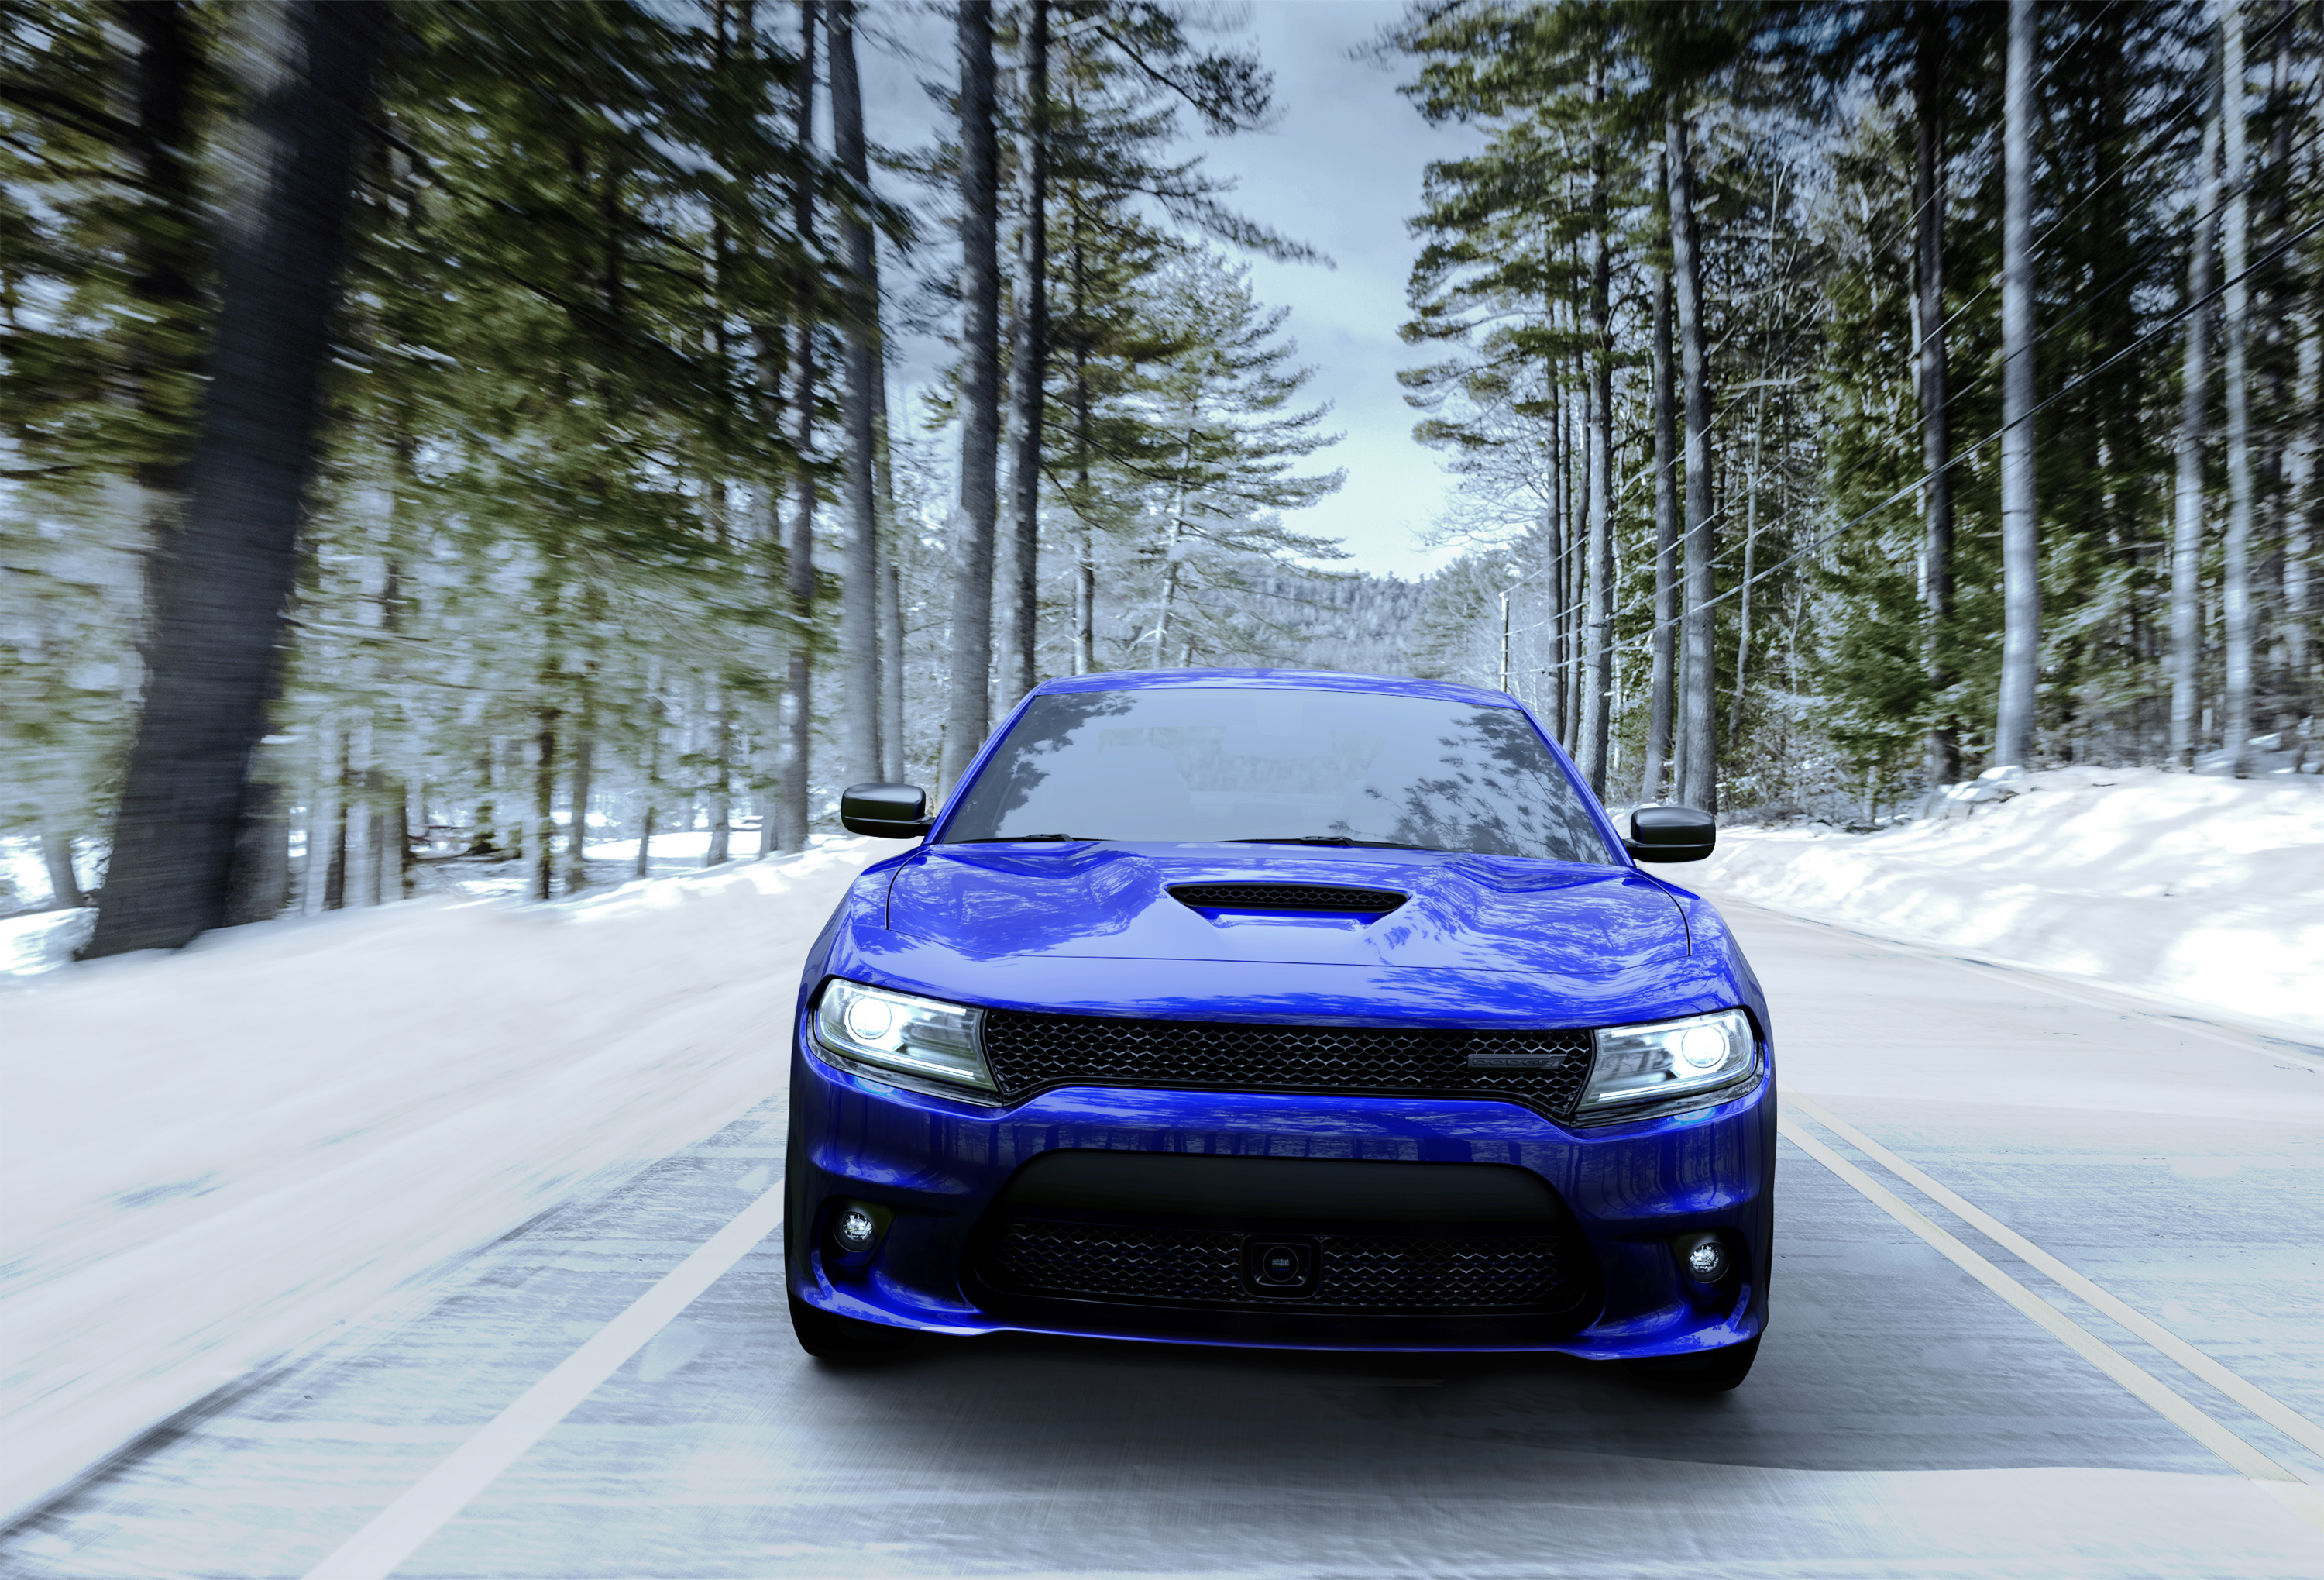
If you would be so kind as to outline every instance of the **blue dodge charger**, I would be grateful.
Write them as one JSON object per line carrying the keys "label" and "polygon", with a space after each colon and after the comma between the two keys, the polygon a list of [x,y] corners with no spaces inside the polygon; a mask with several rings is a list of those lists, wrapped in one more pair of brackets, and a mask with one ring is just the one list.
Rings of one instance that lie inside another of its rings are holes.
{"label": "blue dodge charger", "polygon": [[856,881],[810,955],[796,1018],[785,1235],[791,1320],[804,1347],[825,1357],[899,1347],[914,1335],[1023,1331],[1174,1343],[1388,1351],[1550,1351],[1612,1361],[1672,1388],[1731,1389],[1749,1368],[1767,1315],[1775,1109],[1769,1017],[1761,987],[1716,910],[1640,864],[1700,859],[1712,849],[1711,818],[1683,808],[1642,808],[1618,830],[1527,709],[1506,694],[1423,680],[1269,670],[1084,675],[1044,683],[1013,712],[935,816],[912,786],[857,785],[842,799],[847,828],[917,842]]}

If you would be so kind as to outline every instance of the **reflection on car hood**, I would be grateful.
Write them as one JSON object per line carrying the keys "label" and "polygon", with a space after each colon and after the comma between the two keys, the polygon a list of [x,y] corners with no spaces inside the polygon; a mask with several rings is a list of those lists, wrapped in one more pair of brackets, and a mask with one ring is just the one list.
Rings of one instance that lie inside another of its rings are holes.
{"label": "reflection on car hood", "polygon": [[[1283,845],[1079,844],[1059,846],[935,845],[916,853],[897,870],[887,897],[886,927],[971,958],[1132,959],[1438,968],[1537,975],[1603,983],[1686,961],[1690,946],[1684,916],[1669,892],[1634,870],[1508,857],[1398,850],[1333,850]],[[1170,886],[1206,882],[1333,884],[1402,892],[1410,899],[1387,915],[1204,913],[1171,897]]]}

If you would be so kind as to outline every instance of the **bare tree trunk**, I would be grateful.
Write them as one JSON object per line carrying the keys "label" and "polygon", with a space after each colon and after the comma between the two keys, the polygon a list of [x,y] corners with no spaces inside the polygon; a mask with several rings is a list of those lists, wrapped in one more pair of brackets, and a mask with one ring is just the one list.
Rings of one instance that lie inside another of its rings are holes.
{"label": "bare tree trunk", "polygon": [[900,563],[895,559],[898,528],[885,393],[884,356],[874,365],[876,383],[876,478],[882,538],[888,555],[881,574],[882,602],[880,615],[881,707],[880,712],[881,780],[899,783],[905,776],[904,716],[906,704],[903,609]]}
{"label": "bare tree trunk", "polygon": [[521,863],[527,843],[526,820],[523,807],[523,785],[526,750],[522,736],[512,735],[502,739],[502,784],[507,794],[503,805],[506,821],[503,841],[503,858]]}
{"label": "bare tree trunk", "polygon": [[551,898],[554,891],[556,835],[554,800],[558,749],[558,709],[544,703],[535,709],[533,839],[530,855],[532,870],[532,897],[542,901]]}
{"label": "bare tree trunk", "polygon": [[[1561,616],[1563,623],[1564,664],[1563,678],[1568,747],[1577,757],[1582,750],[1583,695],[1588,677],[1582,653],[1584,604],[1587,595],[1586,536],[1588,525],[1587,503],[1592,493],[1593,448],[1591,444],[1590,372],[1585,356],[1577,356],[1573,362],[1574,385],[1581,391],[1578,490],[1569,501],[1572,509],[1565,545],[1565,587]],[[1572,312],[1577,329],[1579,314]]]}
{"label": "bare tree trunk", "polygon": [[646,708],[648,754],[645,768],[645,788],[632,876],[642,879],[650,874],[651,842],[655,833],[658,811],[656,798],[661,787],[659,780],[664,711],[659,692],[658,674],[650,669],[648,677]]}
{"label": "bare tree trunk", "polygon": [[1677,447],[1672,326],[1672,286],[1668,275],[1658,268],[1648,271],[1653,292],[1652,351],[1655,546],[1648,737],[1639,797],[1644,803],[1661,800],[1672,752],[1675,707],[1678,578]]}
{"label": "bare tree trunk", "polygon": [[[711,688],[709,716],[715,772],[709,800],[709,835],[703,865],[710,868],[730,860],[732,827],[734,814],[733,773],[734,730],[731,693],[722,679],[714,678]],[[799,844],[785,844],[786,850],[802,848],[804,835]],[[789,807],[788,784],[785,786],[783,806]],[[762,845],[765,841],[762,818]]]}
{"label": "bare tree trunk", "polygon": [[[399,809],[397,864],[398,900],[410,900],[416,896],[419,867],[419,846],[426,841],[429,827],[427,786],[423,781],[416,789],[400,781],[394,787]],[[411,815],[417,811],[416,826]]]}
{"label": "bare tree trunk", "polygon": [[[875,407],[880,396],[880,303],[873,232],[867,214],[853,200],[839,206],[844,256],[859,299],[847,320],[844,419],[846,435],[844,490],[849,526],[840,640],[845,776],[853,783],[881,778],[881,701],[878,673],[879,522],[875,487]],[[853,33],[855,0],[834,0],[828,46],[835,149],[840,168],[862,194],[869,194],[870,180]]]}
{"label": "bare tree trunk", "polygon": [[38,836],[43,863],[52,892],[49,910],[76,910],[84,908],[88,901],[79,885],[74,865],[73,841],[66,825],[42,811],[39,819]]}
{"label": "bare tree trunk", "polygon": [[2312,559],[2316,546],[2315,516],[2324,506],[2324,487],[2319,487],[2319,463],[2324,457],[2318,430],[2324,422],[2324,404],[2319,404],[2319,393],[2324,393],[2324,314],[2311,305],[2310,319],[2299,342],[2295,398],[2299,409],[2310,414],[2292,444],[2292,461],[2295,483],[2289,490],[2284,588],[2288,658],[2293,709],[2312,716],[2318,700],[2313,672]]}
{"label": "bare tree trunk", "polygon": [[2247,359],[2251,296],[2246,280],[2249,209],[2246,116],[2245,46],[2241,0],[2218,0],[2224,80],[2221,113],[2227,203],[2223,225],[2224,282],[2223,374],[2226,392],[2226,451],[2230,508],[2223,544],[2221,592],[2224,648],[2223,742],[2235,777],[2247,777],[2253,709],[2253,616],[2250,566],[2254,505]]}
{"label": "bare tree trunk", "polygon": [[1011,367],[1013,422],[1010,548],[1004,581],[1007,614],[1001,633],[998,675],[1001,701],[1010,707],[1038,682],[1039,506],[1048,346],[1047,194],[1049,11],[1047,0],[1022,0],[1019,6],[1021,108],[1016,172],[1020,225],[1017,273],[1021,299]]}
{"label": "bare tree trunk", "polygon": [[[133,36],[137,46],[126,74],[134,112],[125,140],[143,212],[127,234],[128,288],[136,309],[121,319],[123,374],[140,420],[130,435],[129,473],[137,488],[148,553],[147,606],[152,611],[160,590],[158,576],[185,508],[190,434],[184,431],[180,380],[198,372],[201,254],[212,223],[199,205],[193,115],[203,67],[192,5],[178,0],[108,6],[109,19]],[[259,830],[238,832],[237,847],[263,845]]]}
{"label": "bare tree trunk", "polygon": [[996,241],[997,152],[993,116],[993,72],[991,0],[958,0],[957,35],[960,69],[961,208],[964,315],[963,320],[961,516],[956,531],[951,626],[951,670],[941,772],[943,789],[956,784],[988,734],[1000,390],[998,345],[999,278]]}
{"label": "bare tree trunk", "polygon": [[[1746,541],[1738,589],[1735,664],[1725,741],[1730,753],[1740,743],[1747,694],[1760,469],[1764,435],[1764,388],[1755,404],[1752,458],[1746,483]],[[1766,373],[1764,361],[1760,375],[1763,385]]]}
{"label": "bare tree trunk", "polygon": [[1679,100],[1674,96],[1666,105],[1666,176],[1673,238],[1674,300],[1684,393],[1685,530],[1683,543],[1684,613],[1683,618],[1683,671],[1680,699],[1679,801],[1705,811],[1717,810],[1714,566],[1716,553],[1710,455],[1710,410],[1699,241],[1692,199],[1692,174],[1686,124]]}
{"label": "bare tree trunk", "polygon": [[[249,809],[240,827],[227,910],[228,926],[272,919],[281,915],[289,902],[290,883],[287,808],[282,789],[270,779],[254,780],[249,790]],[[55,871],[51,859],[52,883]]]}
{"label": "bare tree trunk", "polygon": [[[364,808],[362,888],[365,905],[375,909],[388,901],[388,882],[387,784],[385,775],[377,764],[371,731],[366,730],[366,766],[363,777],[366,800]],[[396,819],[401,823],[400,808]]]}
{"label": "bare tree trunk", "polygon": [[571,746],[571,815],[566,855],[566,892],[572,895],[589,885],[586,849],[588,840],[587,813],[593,794],[595,715],[594,664],[586,666],[581,679],[576,726]]}
{"label": "bare tree trunk", "polygon": [[224,921],[256,744],[265,733],[280,629],[292,582],[302,496],[310,474],[319,378],[326,357],[357,143],[384,24],[384,9],[364,0],[294,0],[272,29],[280,58],[246,120],[253,176],[223,230],[218,319],[210,346],[200,445],[192,466],[186,514],[161,582],[152,621],[152,667],[115,823],[111,862],[88,956],[179,946]]}
{"label": "bare tree trunk", "polygon": [[1092,492],[1092,393],[1089,376],[1089,340],[1084,316],[1087,292],[1084,214],[1077,197],[1069,198],[1072,224],[1071,271],[1073,311],[1074,498],[1076,559],[1073,644],[1074,674],[1093,673],[1097,668],[1094,636],[1097,583],[1094,530],[1089,516],[1094,502]]}
{"label": "bare tree trunk", "polygon": [[[1594,795],[1606,796],[1611,699],[1612,546],[1612,340],[1610,319],[1610,252],[1608,236],[1606,149],[1599,139],[1591,151],[1590,265],[1589,438],[1591,467],[1589,541],[1584,621],[1584,689],[1580,767]],[[1602,106],[1605,92],[1603,66],[1593,67],[1591,90],[1593,106]]]}
{"label": "bare tree trunk", "polygon": [[323,909],[331,910],[346,908],[348,864],[348,832],[352,781],[350,733],[343,727],[337,733],[337,762],[331,812],[327,863],[323,897]]}
{"label": "bare tree trunk", "polygon": [[882,737],[880,778],[886,782],[902,782],[906,774],[902,718],[906,705],[901,567],[898,561],[890,559],[881,568],[882,713]]}
{"label": "bare tree trunk", "polygon": [[2040,644],[2039,536],[2035,467],[2034,288],[2032,229],[2035,78],[2039,60],[2037,0],[2011,0],[2005,100],[2003,278],[2004,410],[2000,472],[2005,627],[1994,755],[1995,763],[2030,765],[2034,749]]}
{"label": "bare tree trunk", "polygon": [[[808,460],[813,448],[816,371],[815,324],[817,308],[812,273],[802,268],[795,276],[792,339],[794,442],[799,461],[794,485],[793,518],[787,553],[788,587],[796,633],[790,645],[786,691],[788,701],[785,753],[780,774],[779,848],[786,852],[805,849],[811,818],[809,784],[812,736],[812,654],[807,634],[814,628],[816,476]],[[818,0],[800,0],[801,77],[795,111],[794,136],[800,148],[813,147],[814,88]],[[816,199],[813,180],[803,174],[796,185],[793,220],[799,237],[813,236]]]}
{"label": "bare tree trunk", "polygon": [[[2180,420],[2176,438],[2175,516],[2172,559],[2170,669],[2172,684],[2170,753],[2178,767],[2191,768],[2199,747],[2200,666],[2202,636],[2200,599],[2204,517],[2203,448],[2209,374],[2207,335],[2209,308],[2194,308],[2186,314]],[[2198,228],[2190,247],[2186,301],[2190,305],[2204,301],[2213,289],[2215,221],[2203,218],[2218,207],[2220,115],[2215,111],[2204,127],[2195,201]]]}
{"label": "bare tree trunk", "polygon": [[[2289,417],[2294,370],[2291,322],[2298,290],[2290,276],[2280,273],[2262,285],[2264,313],[2252,333],[2260,341],[2265,367],[2259,481],[2266,514],[2258,530],[2264,550],[2254,623],[2256,634],[2265,629],[2273,674],[2269,682],[2255,678],[2254,726],[2268,722],[2263,711],[2271,693],[2276,706],[2270,729],[2289,736],[2301,717],[2292,661],[2291,519],[2298,512],[2295,450],[2300,425]],[[2263,118],[2272,125],[2260,163],[2270,174],[2263,231],[2273,250],[2292,234],[2290,204],[2295,180],[2291,138],[2300,114],[2294,97],[2291,31],[2278,29]]]}
{"label": "bare tree trunk", "polygon": [[[1184,416],[1187,425],[1183,442],[1180,476],[1170,507],[1170,526],[1165,541],[1165,569],[1162,596],[1153,639],[1157,669],[1167,664],[1166,644],[1172,633],[1172,621],[1181,579],[1182,559],[1177,551],[1184,539],[1188,501],[1189,479],[1192,474],[1191,448],[1200,414],[1191,402]],[[1186,665],[1191,663],[1191,643],[1187,646]]]}
{"label": "bare tree trunk", "polygon": [[1546,648],[1548,658],[1543,699],[1550,735],[1563,744],[1571,740],[1564,706],[1566,681],[1562,648],[1563,624],[1563,560],[1566,534],[1566,473],[1565,393],[1561,358],[1552,356],[1545,360],[1545,376],[1550,396],[1552,498],[1545,526],[1543,561],[1538,574],[1545,577],[1547,607]]}
{"label": "bare tree trunk", "polygon": [[[1950,20],[1941,11],[1924,5],[1916,17],[1914,92],[1915,143],[1917,386],[1926,483],[1923,489],[1923,671],[1932,698],[1940,698],[1954,683],[1950,633],[1954,598],[1952,559],[1953,516],[1950,471],[1948,338],[1943,299],[1945,212],[1948,198],[1945,97],[1946,29]],[[1958,730],[1941,703],[1924,740],[1923,772],[1932,785],[1954,782],[1962,775]]]}
{"label": "bare tree trunk", "polygon": [[496,845],[497,816],[493,794],[494,743],[488,735],[477,755],[474,772],[478,795],[470,810],[468,845],[463,855],[472,856],[484,856],[498,854]]}

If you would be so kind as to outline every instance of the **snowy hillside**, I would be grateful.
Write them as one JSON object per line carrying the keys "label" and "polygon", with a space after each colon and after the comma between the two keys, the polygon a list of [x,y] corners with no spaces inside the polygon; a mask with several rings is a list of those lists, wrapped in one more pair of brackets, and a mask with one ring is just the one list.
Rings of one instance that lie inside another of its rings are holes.
{"label": "snowy hillside", "polygon": [[23,1506],[152,1424],[440,1270],[589,1185],[634,1169],[718,1129],[779,1086],[800,959],[851,879],[888,846],[838,839],[801,856],[631,885],[593,901],[557,908],[430,901],[230,930],[176,956],[132,956],[61,970],[0,996],[0,1076],[8,1094],[0,1143],[0,1511]]}
{"label": "snowy hillside", "polygon": [[1707,892],[2096,979],[2236,1015],[2324,1030],[2324,780],[2281,775],[2245,781],[2146,770],[2064,769],[2029,775],[2011,799],[1956,817],[1863,836],[1817,831],[1721,830],[1720,852],[1707,864],[1673,875]]}

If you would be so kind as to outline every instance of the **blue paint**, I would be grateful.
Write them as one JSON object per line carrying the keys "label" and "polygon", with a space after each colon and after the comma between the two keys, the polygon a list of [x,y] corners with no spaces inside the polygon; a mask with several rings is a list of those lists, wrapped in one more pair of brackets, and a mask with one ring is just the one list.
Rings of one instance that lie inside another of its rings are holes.
{"label": "blue paint", "polygon": [[[1397,1349],[1544,1349],[1602,1359],[1688,1353],[1752,1338],[1766,1323],[1775,1139],[1771,1022],[1762,989],[1714,907],[1629,862],[1615,827],[1535,717],[1505,695],[1443,683],[1305,672],[1210,670],[1093,675],[1048,682],[1034,695],[1157,688],[1311,689],[1399,696],[1514,710],[1530,725],[1609,842],[1603,864],[1430,850],[1122,840],[945,845],[945,831],[965,791],[1032,698],[1007,719],[937,816],[931,838],[865,871],[807,962],[793,1040],[788,1268],[794,1292],[825,1310],[890,1325],[966,1335],[1014,1327],[1151,1341]],[[1394,1332],[1268,1311],[1225,1314],[1101,1301],[1049,1303],[1031,1320],[964,1273],[973,1234],[1001,1189],[1030,1158],[1061,1150],[1517,1165],[1553,1188],[1595,1265],[1591,1312],[1554,1335],[1486,1334],[1411,1317]],[[849,1073],[809,1051],[811,1003],[832,976],[956,1004],[1131,1020],[1479,1030],[1604,1027],[1744,1008],[1758,1033],[1760,1076],[1716,1105],[1668,1115],[1579,1125],[1539,1104],[1488,1096],[1056,1086],[996,1105]],[[1393,890],[1411,898],[1385,915],[1238,913],[1193,907],[1170,896],[1171,885],[1256,881]],[[895,1215],[868,1267],[832,1266],[817,1242],[827,1203],[873,1201]],[[1713,1290],[1686,1280],[1669,1247],[1674,1234],[1729,1230],[1746,1248],[1740,1280]]]}

